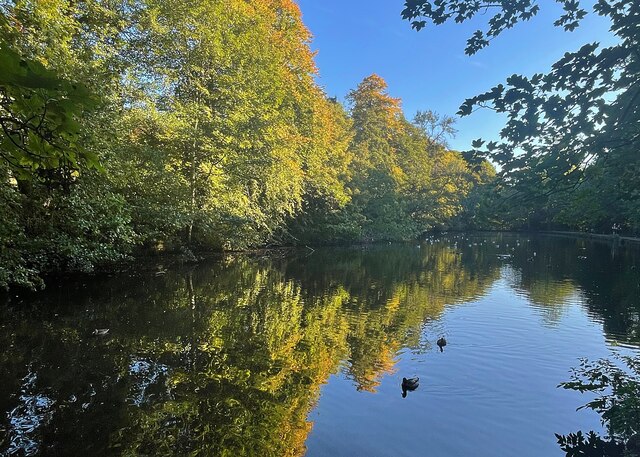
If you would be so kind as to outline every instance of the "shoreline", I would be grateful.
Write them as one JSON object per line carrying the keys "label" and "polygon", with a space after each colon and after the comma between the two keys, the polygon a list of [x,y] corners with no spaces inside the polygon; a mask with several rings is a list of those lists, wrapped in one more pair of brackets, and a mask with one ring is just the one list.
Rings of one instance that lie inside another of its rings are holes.
{"label": "shoreline", "polygon": [[623,245],[627,243],[640,243],[640,237],[635,237],[631,236],[614,234],[592,233],[588,232],[552,230],[548,231],[532,231],[524,230],[520,231],[516,230],[484,230],[462,231],[458,231],[448,230],[450,231],[438,232],[425,232],[425,234],[444,233],[469,233],[467,234],[480,233],[507,234],[534,235],[543,235],[560,236],[570,238],[583,238],[611,242],[617,242]]}
{"label": "shoreline", "polygon": [[[38,293],[48,288],[52,283],[73,279],[115,275],[129,273],[133,271],[164,274],[167,270],[177,268],[188,268],[211,261],[220,261],[237,256],[244,256],[257,258],[300,251],[312,254],[316,249],[340,247],[344,248],[382,244],[410,243],[411,241],[369,241],[339,244],[331,243],[325,243],[297,245],[274,245],[244,250],[210,251],[205,250],[192,253],[195,258],[187,259],[182,254],[167,252],[145,253],[141,255],[132,255],[129,260],[111,265],[106,265],[91,272],[63,271],[49,272],[42,275],[45,284],[45,288],[34,290],[14,286],[10,286],[8,290],[0,289],[0,299],[11,293]],[[564,231],[525,231],[503,230],[484,230],[462,231],[449,230],[441,232],[425,232],[416,241],[423,241],[425,236],[450,234],[455,233],[477,234],[488,233],[494,234],[537,235],[571,238],[579,238],[625,246],[640,244],[640,237],[622,236],[615,234],[610,234]]]}
{"label": "shoreline", "polygon": [[640,237],[625,236],[616,234],[606,234],[582,232],[560,231],[545,231],[543,232],[538,232],[536,233],[558,236],[572,237],[592,239],[613,242],[623,245],[628,242],[633,243],[640,243]]}

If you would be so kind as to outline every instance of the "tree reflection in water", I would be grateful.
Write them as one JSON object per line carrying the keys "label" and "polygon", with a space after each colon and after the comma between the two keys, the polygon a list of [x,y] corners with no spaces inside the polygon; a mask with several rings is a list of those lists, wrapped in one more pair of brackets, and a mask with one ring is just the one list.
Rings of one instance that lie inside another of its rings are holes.
{"label": "tree reflection in water", "polygon": [[[318,397],[320,389],[332,373],[343,372],[359,390],[375,392],[383,376],[393,372],[399,349],[421,349],[421,327],[438,319],[446,308],[482,297],[508,266],[515,287],[541,309],[561,309],[567,297],[581,293],[615,338],[638,342],[638,308],[632,293],[618,286],[638,279],[637,269],[621,278],[615,272],[637,261],[633,254],[606,255],[600,272],[575,267],[580,241],[559,248],[554,240],[513,243],[509,258],[501,258],[508,237],[466,239],[456,235],[425,244],[422,250],[413,245],[323,249],[312,254],[294,253],[281,258],[237,256],[193,269],[175,269],[160,277],[145,275],[92,280],[86,284],[66,283],[43,294],[23,297],[0,308],[0,399],[0,410],[6,413],[0,421],[0,452],[29,454],[90,455],[301,455],[312,424],[306,418]],[[94,328],[110,328],[109,334],[101,338],[90,336]],[[537,251],[536,262],[528,262],[532,248]],[[553,312],[545,314],[552,326]]]}

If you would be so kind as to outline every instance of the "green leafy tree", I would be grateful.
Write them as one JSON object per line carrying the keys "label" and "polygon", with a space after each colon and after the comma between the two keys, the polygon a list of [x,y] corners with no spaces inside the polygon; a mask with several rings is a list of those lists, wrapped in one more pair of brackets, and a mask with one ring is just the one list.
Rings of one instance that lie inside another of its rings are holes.
{"label": "green leafy tree", "polygon": [[[539,180],[544,195],[573,190],[595,175],[606,176],[599,183],[607,185],[620,205],[609,209],[608,219],[637,228],[638,193],[637,186],[637,151],[640,140],[640,116],[639,57],[638,53],[640,6],[637,2],[600,0],[593,5],[593,13],[609,19],[617,44],[603,48],[597,43],[589,43],[575,51],[570,50],[553,65],[549,73],[530,76],[512,75],[506,82],[463,102],[459,114],[466,117],[477,107],[488,107],[498,112],[507,114],[508,120],[500,135],[501,141],[474,141],[474,148],[499,164],[509,193],[527,194],[527,186],[520,188],[522,182]],[[460,23],[492,11],[486,30],[477,30],[467,41],[466,54],[475,54],[506,30],[519,22],[533,19],[542,7],[552,6],[531,0],[517,2],[497,1],[447,0],[443,1],[407,0],[402,14],[418,31],[429,24],[441,24],[450,20]],[[585,2],[573,0],[560,0],[563,10],[554,24],[568,31],[574,30],[588,13]],[[602,169],[597,173],[589,172],[593,167]]]}
{"label": "green leafy tree", "polygon": [[581,432],[567,436],[557,435],[559,443],[568,456],[585,455],[578,452],[593,449],[591,454],[605,457],[626,456],[631,457],[638,456],[640,431],[640,364],[637,359],[629,356],[617,356],[622,366],[606,359],[595,361],[582,360],[579,367],[574,369],[570,381],[561,383],[559,387],[576,391],[597,393],[597,397],[582,407],[594,410],[600,415],[609,435],[606,441],[593,432],[588,435],[588,442],[584,440]]}
{"label": "green leafy tree", "polygon": [[10,168],[12,175],[19,180],[30,180],[36,172],[48,178],[57,173],[68,181],[73,173],[82,166],[98,168],[98,161],[96,155],[79,147],[81,128],[79,120],[86,110],[95,107],[96,100],[85,85],[62,78],[57,72],[48,69],[38,60],[23,57],[10,46],[7,40],[11,26],[5,17],[0,14],[0,125],[2,129],[0,140],[0,157]]}
{"label": "green leafy tree", "polygon": [[406,120],[400,106],[400,100],[388,95],[386,82],[377,75],[371,75],[363,80],[359,86],[348,95],[353,123],[353,138],[352,147],[354,158],[352,188],[352,212],[362,215],[363,221],[361,239],[372,240],[411,239],[423,232],[440,226],[457,214],[461,209],[461,202],[471,188],[467,164],[461,155],[446,148],[446,137],[454,133],[453,119],[430,112],[418,112],[412,124]]}

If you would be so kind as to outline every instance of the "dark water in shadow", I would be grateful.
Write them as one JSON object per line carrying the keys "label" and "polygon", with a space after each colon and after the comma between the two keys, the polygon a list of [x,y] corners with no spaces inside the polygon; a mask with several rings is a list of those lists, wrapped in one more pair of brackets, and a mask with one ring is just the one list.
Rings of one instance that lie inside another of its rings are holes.
{"label": "dark water in shadow", "polygon": [[[0,455],[115,455],[328,456],[561,456],[553,434],[601,428],[597,414],[576,410],[589,397],[556,388],[580,356],[594,358],[637,351],[640,340],[640,251],[563,238],[498,235],[451,235],[416,244],[315,250],[261,258],[238,257],[194,268],[177,268],[157,276],[152,273],[57,284],[40,294],[11,298],[0,307]],[[402,398],[401,378],[420,376],[420,386]],[[435,343],[443,334],[449,342],[441,353]],[[106,336],[91,335],[99,328],[110,329]]]}

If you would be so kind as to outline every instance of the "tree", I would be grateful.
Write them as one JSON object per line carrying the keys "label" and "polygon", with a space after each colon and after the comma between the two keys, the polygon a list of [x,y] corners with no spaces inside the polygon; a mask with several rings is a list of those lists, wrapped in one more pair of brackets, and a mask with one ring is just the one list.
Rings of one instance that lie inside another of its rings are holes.
{"label": "tree", "polygon": [[418,111],[414,117],[413,124],[415,125],[423,131],[433,145],[437,146],[448,147],[447,143],[448,137],[453,137],[458,132],[455,128],[455,118],[446,115],[442,115],[430,110],[425,111]]}
{"label": "tree", "polygon": [[97,168],[98,160],[94,153],[78,147],[81,130],[79,119],[86,110],[95,107],[96,99],[86,86],[79,82],[67,80],[54,71],[48,69],[38,60],[22,56],[11,47],[7,38],[15,25],[10,24],[6,17],[0,15],[0,125],[2,129],[0,140],[0,158],[8,165],[13,176],[20,180],[31,180],[35,173],[55,172],[68,181],[72,173],[82,166]]}
{"label": "tree", "polygon": [[363,228],[362,238],[366,240],[402,238],[410,237],[413,232],[409,225],[399,197],[400,188],[406,177],[405,172],[400,165],[402,150],[400,141],[403,136],[406,123],[401,108],[399,99],[391,97],[387,92],[387,83],[379,76],[374,74],[365,78],[347,97],[353,122],[353,135],[352,148],[354,156],[352,189],[354,210],[361,213],[367,221]]}
{"label": "tree", "polygon": [[101,164],[108,149],[103,138],[118,132],[110,131],[114,95],[119,77],[114,60],[120,49],[121,13],[125,6],[103,2],[54,0],[50,2],[0,2],[0,121],[2,128],[0,135],[0,217],[5,228],[0,235],[1,285],[16,284],[30,287],[42,285],[39,272],[65,269],[89,271],[100,264],[122,260],[135,244],[126,203],[121,195],[116,195],[106,181]]}
{"label": "tree", "polygon": [[418,112],[408,130],[418,143],[415,147],[409,149],[406,154],[407,186],[404,192],[409,202],[409,211],[413,220],[417,223],[421,233],[436,228],[442,228],[463,209],[462,204],[474,185],[469,165],[460,153],[450,150],[446,146],[446,138],[455,134],[454,119],[428,112]]}
{"label": "tree", "polygon": [[337,211],[326,213],[314,220],[320,223],[320,238],[339,241],[409,240],[428,230],[443,226],[462,209],[462,201],[473,186],[468,164],[459,153],[446,149],[446,139],[455,133],[454,121],[451,117],[439,115],[430,111],[418,112],[412,123],[407,121],[401,108],[401,101],[387,93],[387,83],[379,76],[374,74],[365,78],[347,97],[351,122],[350,165],[345,184],[350,197],[347,205]]}
{"label": "tree", "polygon": [[[505,186],[515,189],[521,180],[536,174],[546,188],[545,194],[574,189],[582,185],[590,175],[587,170],[593,167],[601,167],[608,180],[622,184],[616,195],[624,203],[624,210],[616,217],[635,221],[638,210],[637,172],[639,159],[636,153],[640,142],[640,58],[637,50],[640,38],[640,3],[633,1],[598,0],[593,7],[593,12],[610,20],[612,32],[618,40],[617,44],[604,48],[595,43],[586,44],[577,51],[567,52],[547,74],[536,74],[530,77],[514,75],[489,91],[467,100],[461,106],[459,115],[467,116],[477,107],[488,107],[509,117],[501,133],[501,140],[487,143],[477,139],[473,145],[476,152],[485,155],[500,165]],[[534,0],[517,1],[407,0],[402,14],[418,31],[429,23],[440,24],[450,20],[463,22],[493,10],[486,31],[477,30],[467,42],[466,53],[471,55],[485,47],[505,30],[534,17],[540,11],[541,3]],[[583,2],[576,0],[561,0],[563,12],[554,24],[568,31],[574,30],[587,13]]]}
{"label": "tree", "polygon": [[316,138],[321,138],[333,127],[324,96],[312,79],[316,71],[309,45],[310,34],[302,22],[297,6],[290,1],[271,0],[250,3],[229,0],[222,2],[182,2],[170,5],[160,2],[150,2],[142,15],[138,33],[143,39],[131,43],[131,52],[146,55],[135,70],[140,75],[135,82],[146,95],[146,104],[152,109],[172,114],[166,120],[173,126],[164,139],[165,147],[175,155],[180,173],[189,184],[188,204],[190,215],[185,231],[187,243],[196,242],[207,246],[241,248],[271,242],[288,220],[300,212],[305,191],[311,188],[310,182],[326,180],[328,176],[321,177],[314,154],[330,155],[333,145],[318,146]]}
{"label": "tree", "polygon": [[[565,436],[556,434],[559,443],[568,456],[580,455],[596,455],[606,457],[637,456],[640,433],[640,362],[637,358],[618,355],[615,362],[606,359],[594,361],[582,359],[579,367],[573,369],[570,381],[562,382],[559,387],[576,391],[593,393],[596,398],[581,407],[593,410],[600,414],[602,423],[607,428],[608,440],[601,439],[595,432],[589,432],[587,441],[581,432]],[[583,452],[590,448],[593,453],[587,454]],[[597,455],[593,450],[598,450]]]}

